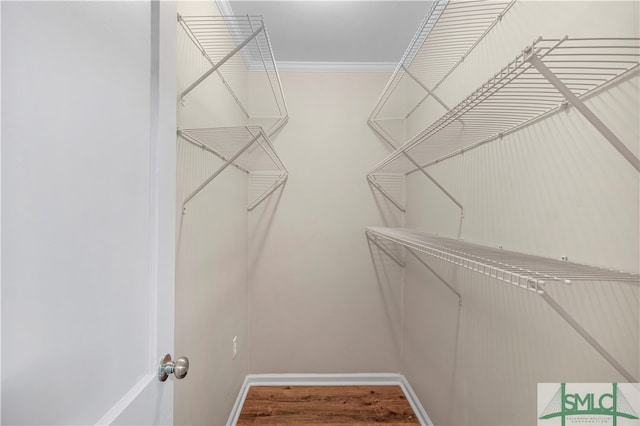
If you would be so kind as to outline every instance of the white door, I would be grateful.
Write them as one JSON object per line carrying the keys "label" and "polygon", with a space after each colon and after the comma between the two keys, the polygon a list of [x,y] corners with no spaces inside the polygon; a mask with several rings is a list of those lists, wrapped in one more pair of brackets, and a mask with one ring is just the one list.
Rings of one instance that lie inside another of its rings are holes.
{"label": "white door", "polygon": [[1,418],[3,424],[172,423],[174,377],[161,384],[155,376],[161,355],[173,352],[175,145],[175,3],[163,2],[1,2],[2,81],[1,202],[2,267],[1,272]]}

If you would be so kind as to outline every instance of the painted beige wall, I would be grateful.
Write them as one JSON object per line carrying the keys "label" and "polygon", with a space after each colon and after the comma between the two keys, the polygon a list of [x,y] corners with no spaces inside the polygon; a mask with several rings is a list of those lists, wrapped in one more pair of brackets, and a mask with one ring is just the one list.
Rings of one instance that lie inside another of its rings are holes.
{"label": "painted beige wall", "polygon": [[[280,133],[274,143],[291,175],[280,197],[273,197],[250,216],[251,277],[250,284],[250,373],[322,373],[397,372],[400,368],[400,313],[401,287],[394,284],[400,278],[390,275],[382,277],[378,285],[371,257],[382,258],[377,250],[370,251],[364,235],[365,226],[387,222],[391,227],[398,223],[393,211],[383,202],[373,197],[365,178],[367,170],[386,154],[386,150],[367,127],[366,118],[390,75],[384,73],[309,73],[281,72],[290,113],[289,123]],[[381,202],[384,213],[379,213],[375,202]],[[393,273],[401,273],[398,267]]]}
{"label": "painted beige wall", "polygon": [[[177,173],[178,226],[177,234],[176,319],[175,356],[187,355],[191,363],[189,376],[175,385],[175,424],[225,424],[248,369],[248,306],[247,291],[248,233],[247,194],[248,176],[234,167],[228,168],[187,204],[185,215],[181,214],[181,201],[221,165],[222,160],[178,138],[177,143],[178,168]],[[212,75],[186,97],[184,104],[178,106],[178,128],[197,128],[246,124],[246,119],[217,76]],[[179,25],[177,29],[178,71],[178,94],[208,69],[209,65]],[[184,15],[219,15],[214,2],[178,2],[178,12]],[[239,355],[232,360],[232,338],[238,336]]]}
{"label": "painted beige wall", "polygon": [[[536,424],[536,382],[608,382],[625,380],[560,317],[536,295],[464,270],[455,270],[432,259],[423,259],[461,293],[463,303],[420,263],[408,255],[404,294],[403,349],[402,368],[435,424]],[[466,208],[461,237],[468,241],[554,258],[566,255],[572,261],[639,272],[639,174],[571,107],[543,121],[497,141],[428,169]],[[573,36],[638,37],[638,2],[518,2],[457,71],[439,88],[438,95],[450,105],[455,105],[539,35],[550,37]],[[640,377],[639,288],[621,284],[585,282],[571,285],[549,284],[545,289],[635,377]],[[459,210],[423,177],[415,173],[407,179],[407,227],[452,237],[459,233]],[[634,75],[586,102],[636,154],[640,152],[638,123],[640,79]],[[407,125],[407,134],[413,134],[445,112],[434,103],[427,103]]]}

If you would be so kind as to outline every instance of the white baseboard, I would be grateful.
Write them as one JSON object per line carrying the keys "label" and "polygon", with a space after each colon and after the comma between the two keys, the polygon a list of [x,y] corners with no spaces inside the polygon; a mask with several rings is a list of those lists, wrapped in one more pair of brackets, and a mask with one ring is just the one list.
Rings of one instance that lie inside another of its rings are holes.
{"label": "white baseboard", "polygon": [[236,425],[249,389],[253,386],[349,386],[367,385],[371,386],[382,385],[399,385],[421,424],[425,426],[432,426],[433,424],[406,378],[402,374],[384,373],[375,374],[253,374],[247,375],[230,414],[227,425],[232,426]]}
{"label": "white baseboard", "polygon": [[412,388],[410,384],[404,375],[398,374],[401,381],[400,385],[404,393],[407,400],[410,404],[421,424],[427,426],[433,426],[433,423],[430,419],[426,411]]}

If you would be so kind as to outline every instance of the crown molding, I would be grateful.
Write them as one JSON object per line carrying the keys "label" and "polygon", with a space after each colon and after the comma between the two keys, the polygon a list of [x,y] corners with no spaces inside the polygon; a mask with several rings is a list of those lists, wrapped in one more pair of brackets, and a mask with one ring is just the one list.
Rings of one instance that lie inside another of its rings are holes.
{"label": "crown molding", "polygon": [[[397,63],[387,62],[325,62],[303,61],[277,61],[277,66],[279,71],[312,72],[385,72],[390,73],[395,70]],[[215,0],[217,6],[222,16],[233,16],[234,14],[229,0]],[[250,69],[261,69],[262,64],[254,63],[248,59]],[[238,38],[236,34],[234,37]]]}
{"label": "crown molding", "polygon": [[277,61],[278,71],[316,72],[385,72],[390,73],[394,71],[397,64],[390,62],[323,62],[301,61]]}

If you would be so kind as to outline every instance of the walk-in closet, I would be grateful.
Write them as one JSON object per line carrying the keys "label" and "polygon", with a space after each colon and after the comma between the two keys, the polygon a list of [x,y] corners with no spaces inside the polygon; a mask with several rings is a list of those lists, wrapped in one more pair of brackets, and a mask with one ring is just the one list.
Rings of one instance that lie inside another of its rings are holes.
{"label": "walk-in closet", "polygon": [[640,10],[639,1],[436,0],[427,1],[322,0],[183,0],[114,2],[1,2],[1,120],[0,424],[156,424],[201,425],[293,424],[560,425],[579,423],[631,425],[640,423]]}

